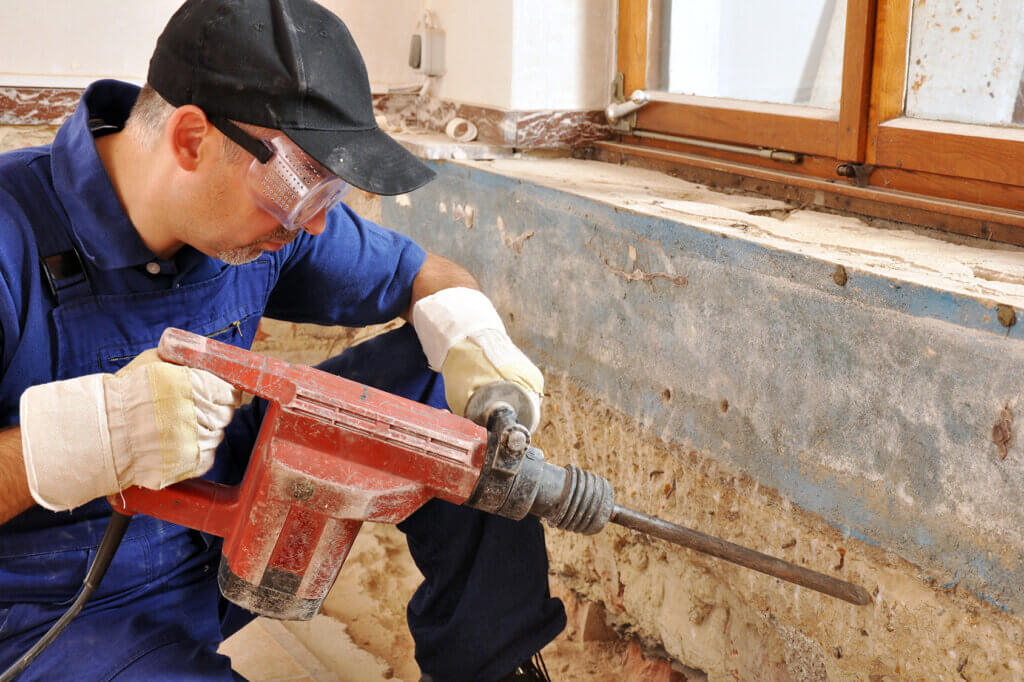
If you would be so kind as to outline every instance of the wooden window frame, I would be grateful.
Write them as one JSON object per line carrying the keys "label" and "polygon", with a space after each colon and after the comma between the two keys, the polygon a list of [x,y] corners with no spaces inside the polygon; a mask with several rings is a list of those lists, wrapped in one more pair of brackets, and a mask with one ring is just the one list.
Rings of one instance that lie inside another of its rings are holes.
{"label": "wooden window frame", "polygon": [[[837,110],[663,93],[636,113],[635,126],[637,130],[738,145],[792,151],[802,155],[800,164],[786,164],[757,157],[623,134],[617,142],[598,143],[599,156],[646,154],[664,165],[676,153],[680,166],[765,178],[784,184],[787,176],[798,187],[812,186],[838,195],[859,197],[861,211],[873,201],[914,207],[913,219],[946,230],[1024,245],[1024,169],[1024,128],[962,124],[904,117],[907,57],[911,24],[911,0],[848,0],[840,103]],[[622,76],[624,93],[647,89],[650,8],[659,0],[619,0],[618,69]],[[890,206],[869,213],[894,217]],[[936,222],[921,218],[933,213],[941,217]],[[841,177],[838,172],[845,167],[854,177]]]}

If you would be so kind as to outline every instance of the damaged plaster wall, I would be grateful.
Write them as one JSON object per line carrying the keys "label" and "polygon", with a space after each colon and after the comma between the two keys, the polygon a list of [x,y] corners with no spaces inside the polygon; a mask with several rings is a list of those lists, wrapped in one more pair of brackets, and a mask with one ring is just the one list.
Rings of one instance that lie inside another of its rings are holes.
{"label": "damaged plaster wall", "polygon": [[654,173],[570,160],[442,163],[437,181],[412,194],[383,200],[383,222],[473,269],[504,315],[512,336],[549,371],[547,407],[538,440],[552,461],[578,464],[608,474],[626,504],[861,584],[877,594],[875,606],[860,609],[706,558],[612,530],[590,539],[551,533],[552,568],[587,599],[603,603],[616,626],[663,647],[681,663],[707,671],[712,679],[1024,679],[1024,579],[1024,449],[1012,434],[1024,374],[1021,330],[1003,313],[1024,305],[1024,261],[1018,249],[958,245],[910,232],[887,230],[758,198],[723,195]]}
{"label": "damaged plaster wall", "polygon": [[0,153],[20,148],[49,144],[56,133],[58,127],[49,125],[0,125]]}
{"label": "damaged plaster wall", "polygon": [[[921,569],[878,548],[848,537],[817,515],[802,510],[785,497],[699,451],[668,441],[580,387],[571,377],[548,374],[546,418],[537,441],[551,460],[601,471],[617,485],[617,502],[873,589],[875,605],[857,607],[694,552],[687,551],[613,527],[594,537],[549,531],[548,542],[554,575],[585,598],[603,605],[610,623],[621,633],[635,636],[688,666],[707,672],[710,680],[778,681],[861,680],[1024,680],[1024,623],[963,590],[921,578]],[[723,415],[733,408],[721,405]]]}

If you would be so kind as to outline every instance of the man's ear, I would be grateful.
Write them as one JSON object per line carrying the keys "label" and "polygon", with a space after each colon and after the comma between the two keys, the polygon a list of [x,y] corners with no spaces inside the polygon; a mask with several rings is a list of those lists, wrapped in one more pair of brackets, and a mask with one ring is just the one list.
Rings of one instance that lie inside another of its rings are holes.
{"label": "man's ear", "polygon": [[209,153],[210,143],[215,136],[213,126],[209,122],[205,114],[198,106],[186,105],[176,109],[167,122],[165,129],[165,138],[179,167],[187,171],[194,171]]}

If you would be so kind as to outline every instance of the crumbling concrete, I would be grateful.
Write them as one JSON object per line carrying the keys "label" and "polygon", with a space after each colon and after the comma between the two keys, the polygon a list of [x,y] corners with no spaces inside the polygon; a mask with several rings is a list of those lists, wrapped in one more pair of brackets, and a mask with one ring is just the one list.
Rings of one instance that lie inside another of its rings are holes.
{"label": "crumbling concrete", "polygon": [[[692,449],[667,441],[582,388],[570,376],[548,374],[545,414],[536,439],[550,459],[602,472],[616,484],[618,502],[865,586],[876,595],[873,607],[856,607],[696,553],[611,526],[600,535],[588,537],[548,530],[555,591],[598,607],[600,625],[577,617],[547,655],[563,681],[644,679],[636,669],[654,665],[637,661],[621,638],[639,638],[647,651],[660,650],[692,674],[674,679],[697,679],[700,670],[711,680],[761,680],[802,682],[813,680],[1024,680],[1024,623],[955,585],[941,585],[923,575],[919,568],[880,548],[847,537],[818,515],[804,511],[776,492]],[[404,606],[420,578],[396,529],[371,525],[364,529],[338,583],[325,604],[323,613],[343,623],[357,647],[385,662],[396,679],[417,679],[411,640],[404,622]],[[257,349],[291,361],[317,362],[367,332],[265,322]],[[324,632],[299,632],[305,646],[316,646]],[[612,641],[601,627],[606,618],[618,634]]]}
{"label": "crumbling concrete", "polygon": [[569,377],[548,377],[545,415],[537,441],[552,460],[601,471],[617,485],[617,502],[867,587],[876,596],[873,607],[857,607],[760,574],[612,526],[595,537],[548,531],[552,570],[562,582],[588,599],[601,604],[619,633],[636,635],[651,646],[663,646],[674,659],[708,673],[710,680],[761,680],[802,682],[812,680],[1024,680],[1024,623],[956,586],[942,586],[924,578],[919,568],[887,552],[844,535],[819,516],[802,510],[786,498],[691,448],[668,442],[583,390]]}

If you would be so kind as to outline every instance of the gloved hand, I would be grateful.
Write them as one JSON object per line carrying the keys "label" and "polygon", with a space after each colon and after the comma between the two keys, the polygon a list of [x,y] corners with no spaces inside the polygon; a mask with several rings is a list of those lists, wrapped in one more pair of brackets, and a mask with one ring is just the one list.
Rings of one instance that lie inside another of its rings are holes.
{"label": "gloved hand", "polygon": [[473,289],[457,287],[442,290],[419,300],[412,310],[413,324],[431,368],[441,373],[444,379],[446,396],[449,406],[454,413],[464,417],[469,400],[479,388],[497,382],[511,382],[522,388],[530,403],[531,410],[519,409],[520,422],[532,431],[537,427],[544,378],[537,368],[511,341],[497,312],[483,293]]}
{"label": "gloved hand", "polygon": [[96,374],[30,387],[22,396],[20,406],[22,448],[30,490],[37,504],[54,511],[67,510],[134,485],[157,489],[205,473],[213,464],[214,450],[223,437],[223,431],[241,401],[241,392],[211,373],[162,362],[154,349],[144,352],[116,374]]}

